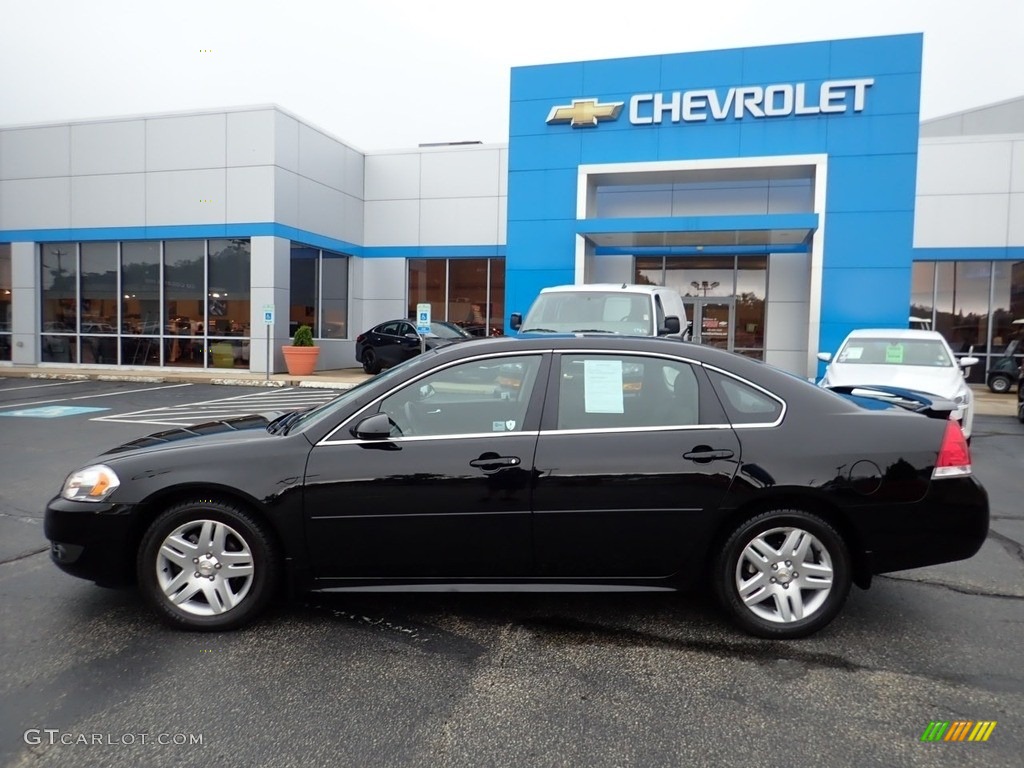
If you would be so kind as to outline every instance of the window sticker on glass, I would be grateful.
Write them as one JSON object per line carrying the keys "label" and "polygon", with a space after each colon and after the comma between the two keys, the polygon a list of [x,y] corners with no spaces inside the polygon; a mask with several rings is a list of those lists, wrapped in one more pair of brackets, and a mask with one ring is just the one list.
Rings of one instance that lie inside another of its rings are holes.
{"label": "window sticker on glass", "polygon": [[584,361],[584,397],[586,413],[611,413],[620,414],[624,413],[623,388],[623,366],[621,360],[595,360],[589,359]]}
{"label": "window sticker on glass", "polygon": [[862,356],[863,352],[863,348],[859,347],[849,347],[841,354],[838,361],[842,362],[846,360],[859,360]]}
{"label": "window sticker on glass", "polygon": [[894,344],[886,346],[885,364],[902,364],[904,360],[904,348],[902,344]]}

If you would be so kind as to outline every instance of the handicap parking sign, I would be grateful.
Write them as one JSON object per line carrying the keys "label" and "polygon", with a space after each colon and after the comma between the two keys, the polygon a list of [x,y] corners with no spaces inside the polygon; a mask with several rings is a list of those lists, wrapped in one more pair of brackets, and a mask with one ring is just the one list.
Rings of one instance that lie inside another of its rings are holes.
{"label": "handicap parking sign", "polygon": [[421,303],[417,305],[417,332],[422,335],[430,332],[431,318],[431,305],[428,303]]}

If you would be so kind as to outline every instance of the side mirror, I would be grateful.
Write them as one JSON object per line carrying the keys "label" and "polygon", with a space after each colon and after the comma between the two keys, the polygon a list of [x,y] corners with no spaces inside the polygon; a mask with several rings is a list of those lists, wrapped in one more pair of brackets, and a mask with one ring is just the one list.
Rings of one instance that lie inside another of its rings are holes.
{"label": "side mirror", "polygon": [[511,313],[510,318],[509,325],[513,330],[518,331],[522,327],[522,323],[523,319],[521,313]]}
{"label": "side mirror", "polygon": [[828,363],[832,360],[832,354],[829,352],[819,352],[817,355],[817,359],[823,362]]}
{"label": "side mirror", "polygon": [[350,431],[356,439],[375,440],[384,440],[391,438],[391,430],[392,424],[390,418],[384,413],[377,413],[366,418],[357,423]]}
{"label": "side mirror", "polygon": [[972,356],[967,356],[959,359],[958,363],[960,367],[964,368],[968,368],[972,366],[980,363],[980,359]]}
{"label": "side mirror", "polygon": [[418,341],[419,339],[420,338],[418,334],[414,333],[407,333],[403,336],[407,339],[414,340]]}
{"label": "side mirror", "polygon": [[679,316],[667,316],[665,319],[665,323],[663,328],[659,329],[658,335],[665,335],[678,334],[681,328]]}

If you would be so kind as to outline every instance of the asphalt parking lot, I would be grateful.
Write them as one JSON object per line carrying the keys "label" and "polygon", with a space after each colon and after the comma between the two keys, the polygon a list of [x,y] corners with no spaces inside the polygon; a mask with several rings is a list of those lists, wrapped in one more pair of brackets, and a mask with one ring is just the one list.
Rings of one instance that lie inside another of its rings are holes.
{"label": "asphalt parking lot", "polygon": [[[109,765],[578,766],[854,765],[859,766],[1019,766],[1024,744],[1024,511],[1021,501],[1024,427],[1011,416],[977,416],[972,446],[975,470],[991,494],[992,532],[981,553],[969,561],[879,577],[869,591],[854,590],[842,615],[826,630],[808,640],[772,643],[743,636],[728,625],[706,595],[314,595],[274,609],[266,619],[244,631],[207,636],[168,630],[156,623],[133,590],[105,590],[60,573],[49,561],[41,527],[43,507],[68,473],[101,449],[152,431],[221,415],[323,401],[335,392],[180,383],[54,382],[0,378],[0,654],[0,764],[7,766]],[[987,743],[923,743],[920,737],[931,721],[997,721]]]}

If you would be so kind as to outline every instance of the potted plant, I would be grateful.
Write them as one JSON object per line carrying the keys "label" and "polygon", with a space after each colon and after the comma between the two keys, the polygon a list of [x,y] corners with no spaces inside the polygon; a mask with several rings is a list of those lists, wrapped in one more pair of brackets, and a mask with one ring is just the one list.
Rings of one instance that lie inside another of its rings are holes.
{"label": "potted plant", "polygon": [[282,349],[289,375],[296,376],[306,376],[315,372],[319,352],[319,348],[315,346],[311,327],[307,325],[301,325],[296,331],[291,345],[283,345]]}

